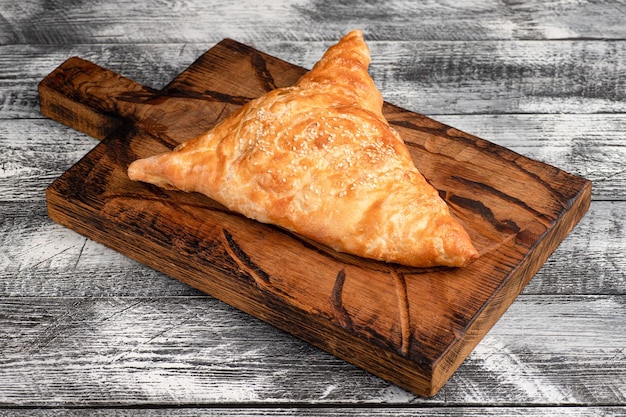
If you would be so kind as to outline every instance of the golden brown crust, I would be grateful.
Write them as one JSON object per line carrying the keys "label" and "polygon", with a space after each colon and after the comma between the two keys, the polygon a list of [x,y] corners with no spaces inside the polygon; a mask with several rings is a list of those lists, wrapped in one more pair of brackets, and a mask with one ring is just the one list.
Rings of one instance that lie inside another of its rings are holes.
{"label": "golden brown crust", "polygon": [[450,214],[445,203],[417,170],[402,139],[389,125],[382,114],[382,98],[367,71],[370,57],[361,33],[354,30],[326,52],[321,60],[293,86],[272,91],[248,103],[209,132],[181,145],[171,152],[136,161],[128,169],[130,179],[183,190],[203,193],[233,210],[260,221],[278,225],[341,251],[384,261],[426,267],[438,265],[463,266],[478,256],[466,232]]}

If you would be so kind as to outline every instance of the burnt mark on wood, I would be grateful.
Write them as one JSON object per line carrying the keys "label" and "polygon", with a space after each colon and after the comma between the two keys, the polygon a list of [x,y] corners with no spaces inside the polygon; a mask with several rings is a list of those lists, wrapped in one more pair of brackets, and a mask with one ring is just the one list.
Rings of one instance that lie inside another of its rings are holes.
{"label": "burnt mark on wood", "polygon": [[477,214],[493,226],[498,232],[509,234],[515,234],[519,232],[520,228],[512,219],[498,220],[492,210],[480,201],[456,195],[452,195],[447,198],[447,200],[454,204]]}
{"label": "burnt mark on wood", "polygon": [[185,83],[181,81],[177,84],[178,86],[165,89],[162,94],[145,101],[146,104],[159,104],[168,99],[169,98],[177,98],[192,99],[216,102],[225,103],[241,106],[254,98],[252,97],[233,95],[214,90],[195,91],[191,88],[187,89],[179,87],[181,85]]}
{"label": "burnt mark on wood", "polygon": [[[390,121],[390,124],[396,125],[411,130],[424,133],[431,136],[443,138],[447,140],[458,141],[463,143],[473,148],[476,148],[503,158],[509,160],[512,158],[503,156],[504,153],[514,153],[508,149],[463,132],[455,128],[440,123],[432,119],[426,121],[427,117],[422,115],[417,115],[416,119],[419,123],[414,123],[406,120]],[[423,144],[409,141],[405,141],[407,146],[428,151]],[[428,122],[431,126],[424,125]]]}
{"label": "burnt mark on wood", "polygon": [[[409,129],[410,130],[422,132],[427,133],[431,135],[438,136],[444,136],[447,126],[443,125],[437,128],[429,127],[411,122],[406,120],[389,120],[389,124]],[[411,143],[413,145],[417,145],[419,144]]]}
{"label": "burnt mark on wood", "polygon": [[502,199],[510,203],[517,205],[537,217],[548,222],[552,222],[553,219],[549,218],[546,214],[532,208],[525,202],[518,198],[512,196],[484,183],[471,180],[457,176],[452,176],[451,178],[465,185],[478,188]]}
{"label": "burnt mark on wood", "polygon": [[273,90],[277,88],[275,81],[271,73],[267,67],[266,61],[262,55],[252,49],[251,54],[251,62],[256,76],[259,81],[265,90],[269,91]]}
{"label": "burnt mark on wood", "polygon": [[229,38],[226,38],[219,42],[218,46],[225,48],[231,52],[230,54],[227,51],[226,53],[234,57],[238,55],[250,55],[251,51],[253,48],[249,46]]}
{"label": "burnt mark on wood", "polygon": [[409,300],[405,278],[403,274],[392,271],[391,275],[394,281],[398,303],[398,307],[401,330],[401,340],[400,353],[407,358],[410,349],[411,335],[411,329],[409,305]]}
{"label": "burnt mark on wood", "polygon": [[159,93],[157,90],[148,87],[144,87],[143,86],[144,90],[136,91],[126,91],[119,94],[114,97],[116,101],[132,103],[140,104],[153,100],[157,97]]}
{"label": "burnt mark on wood", "polygon": [[255,264],[236,242],[231,234],[226,229],[222,229],[222,234],[225,250],[237,264],[241,270],[250,276],[255,282],[259,289],[267,288],[270,284],[270,276],[263,270]]}
{"label": "burnt mark on wood", "polygon": [[[63,193],[67,200],[71,200],[84,202],[89,201],[96,201],[108,191],[109,179],[114,168],[109,164],[86,163],[74,165],[63,177],[64,181],[57,183],[63,187]],[[93,159],[99,161],[107,157],[102,146],[98,146],[87,155]]]}
{"label": "burnt mark on wood", "polygon": [[244,96],[240,96],[232,95],[212,90],[205,90],[204,96],[210,100],[220,102],[236,105],[244,105],[254,98]]}
{"label": "burnt mark on wood", "polygon": [[338,273],[335,280],[330,299],[331,306],[336,318],[344,329],[349,331],[353,331],[353,322],[348,312],[343,305],[342,295],[346,277],[345,269],[341,269]]}

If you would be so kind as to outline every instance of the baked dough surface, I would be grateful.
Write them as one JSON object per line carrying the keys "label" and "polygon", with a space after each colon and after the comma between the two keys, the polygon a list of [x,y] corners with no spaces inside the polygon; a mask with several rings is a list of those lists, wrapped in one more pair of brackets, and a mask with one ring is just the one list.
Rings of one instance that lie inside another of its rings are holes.
{"label": "baked dough surface", "polygon": [[252,219],[277,225],[343,252],[378,260],[420,267],[466,265],[478,256],[466,231],[449,213],[447,205],[416,168],[402,139],[389,125],[382,113],[383,99],[367,71],[370,61],[369,51],[360,31],[352,31],[329,49],[318,63],[293,86],[274,90],[246,104],[208,132],[179,146],[170,152],[135,161],[129,166],[128,174],[131,179],[189,192],[199,192]]}

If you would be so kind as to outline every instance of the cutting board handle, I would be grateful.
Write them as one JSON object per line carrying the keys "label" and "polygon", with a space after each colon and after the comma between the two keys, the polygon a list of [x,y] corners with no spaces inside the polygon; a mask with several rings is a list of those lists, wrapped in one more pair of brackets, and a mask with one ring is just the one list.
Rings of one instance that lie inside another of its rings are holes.
{"label": "cutting board handle", "polygon": [[100,140],[103,139],[119,127],[125,119],[134,119],[137,104],[155,96],[157,91],[139,84],[112,71],[103,68],[93,63],[78,57],[71,57],[41,81],[38,87],[40,99],[41,114]]}

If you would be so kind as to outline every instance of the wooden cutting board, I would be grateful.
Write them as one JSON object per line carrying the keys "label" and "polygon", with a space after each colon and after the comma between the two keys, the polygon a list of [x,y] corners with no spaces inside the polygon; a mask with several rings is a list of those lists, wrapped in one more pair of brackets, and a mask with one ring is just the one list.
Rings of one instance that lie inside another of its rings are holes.
{"label": "wooden cutting board", "polygon": [[228,39],[214,46],[160,92],[143,86],[77,57],[69,59],[39,83],[42,114],[102,140],[86,156],[50,185],[46,192],[49,216],[55,221],[173,277],[419,395],[434,396],[511,303],[590,206],[591,182],[386,102],[384,112],[390,123],[404,138],[418,168],[440,192],[454,214],[467,229],[482,257],[469,267],[420,269],[371,261],[339,253],[281,229],[249,220],[198,194],[165,190],[127,179],[126,168],[132,160],[162,152],[209,129],[248,100],[277,87],[292,85],[306,70]]}

